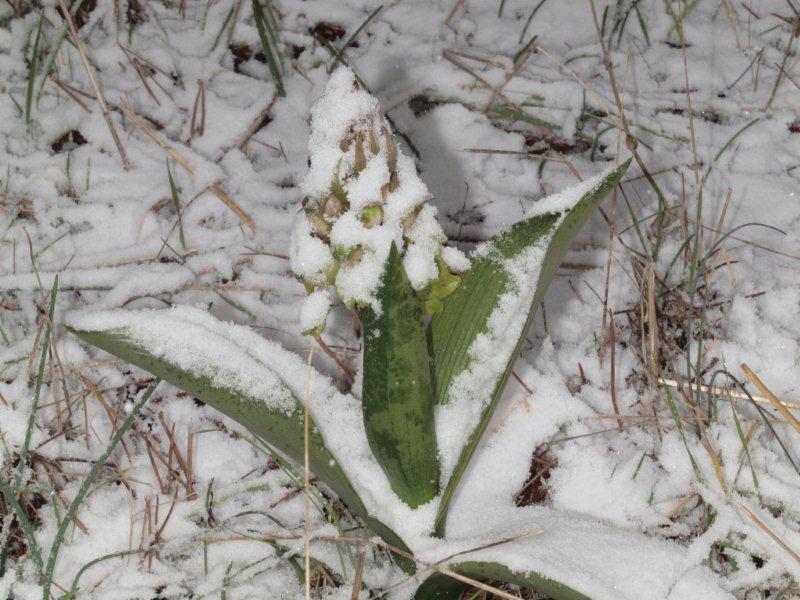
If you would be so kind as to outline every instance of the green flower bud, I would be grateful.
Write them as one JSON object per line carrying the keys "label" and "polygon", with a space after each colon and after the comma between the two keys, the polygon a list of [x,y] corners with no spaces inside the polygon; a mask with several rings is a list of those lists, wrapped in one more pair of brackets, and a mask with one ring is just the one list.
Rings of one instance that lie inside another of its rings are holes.
{"label": "green flower bud", "polygon": [[381,224],[383,219],[383,209],[378,205],[367,206],[361,213],[360,218],[361,222],[369,229]]}

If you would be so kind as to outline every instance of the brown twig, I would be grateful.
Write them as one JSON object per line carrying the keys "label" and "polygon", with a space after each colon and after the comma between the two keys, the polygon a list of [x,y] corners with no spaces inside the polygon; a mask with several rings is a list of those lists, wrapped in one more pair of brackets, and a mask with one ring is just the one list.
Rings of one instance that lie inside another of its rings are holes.
{"label": "brown twig", "polygon": [[335,362],[342,372],[349,384],[353,384],[355,380],[355,370],[342,360],[330,347],[322,338],[321,336],[316,336],[315,339],[324,353],[330,357]]}
{"label": "brown twig", "polygon": [[366,555],[366,549],[362,548],[359,552],[357,565],[353,583],[351,600],[358,600],[360,596],[360,592]]}
{"label": "brown twig", "polygon": [[109,110],[93,68],[89,60],[85,47],[78,34],[77,29],[73,20],[69,9],[64,0],[58,0],[60,6],[68,27],[93,88],[94,88],[102,113],[121,158],[125,171],[130,170],[131,166],[111,118]]}
{"label": "brown twig", "polygon": [[[152,140],[156,143],[176,162],[180,165],[190,174],[194,176],[197,170],[179,153],[166,142],[162,139],[149,127],[129,108],[125,106],[117,107],[138,127]],[[223,191],[219,184],[214,183],[207,189],[216,196],[254,232],[256,227],[252,217],[247,213],[231,198]]]}
{"label": "brown twig", "polygon": [[749,380],[754,384],[770,403],[799,434],[800,432],[800,422],[757,376],[745,363],[741,363],[741,368]]}
{"label": "brown twig", "polygon": [[[614,411],[618,417],[620,413],[617,399],[616,388],[616,328],[613,316],[609,311],[609,334],[610,356],[610,383],[611,399]],[[618,428],[621,432],[623,427],[622,420],[618,418],[617,420]]]}

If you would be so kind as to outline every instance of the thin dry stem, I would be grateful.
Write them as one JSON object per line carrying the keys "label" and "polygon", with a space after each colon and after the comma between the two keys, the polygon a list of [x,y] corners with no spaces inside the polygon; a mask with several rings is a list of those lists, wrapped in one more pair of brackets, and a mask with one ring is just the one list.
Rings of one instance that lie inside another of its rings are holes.
{"label": "thin dry stem", "polygon": [[800,422],[776,396],[771,391],[749,367],[745,363],[741,363],[741,368],[747,377],[759,390],[766,398],[769,402],[786,420],[800,434]]}
{"label": "thin dry stem", "polygon": [[[138,127],[152,140],[160,146],[166,153],[189,173],[194,176],[196,171],[189,161],[162,139],[149,127],[130,109],[124,106],[117,107]],[[251,230],[255,231],[255,223],[250,215],[245,212],[235,201],[226,194],[218,184],[213,184],[207,188],[216,196],[242,220]]]}
{"label": "thin dry stem", "polygon": [[115,145],[120,155],[125,170],[131,170],[131,165],[125,151],[110,115],[109,109],[101,90],[100,85],[93,68],[89,60],[87,52],[83,43],[79,35],[69,9],[66,4],[65,0],[58,0],[63,14],[74,42],[96,95],[97,100]]}

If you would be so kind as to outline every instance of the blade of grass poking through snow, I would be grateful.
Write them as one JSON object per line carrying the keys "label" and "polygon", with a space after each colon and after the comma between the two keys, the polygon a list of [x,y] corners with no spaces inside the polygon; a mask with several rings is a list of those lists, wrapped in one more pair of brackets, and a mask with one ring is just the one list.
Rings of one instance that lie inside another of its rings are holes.
{"label": "blade of grass poking through snow", "polygon": [[380,315],[368,305],[362,315],[364,338],[363,413],[369,445],[398,496],[413,509],[433,499],[438,492],[439,473],[430,367],[425,332],[419,300],[407,277],[397,249],[393,242],[378,293]]}
{"label": "blade of grass poking through snow", "polygon": [[383,7],[383,5],[379,5],[353,33],[346,41],[342,47],[338,50],[330,67],[328,72],[332,72],[341,61],[342,59],[342,55],[348,47],[350,47],[367,25],[379,14]]}
{"label": "blade of grass poking through snow", "polygon": [[182,221],[180,202],[177,187],[174,181],[169,164],[167,159],[167,169],[170,191],[174,207],[176,212],[179,231],[179,236],[182,247],[184,251],[187,249]]}
{"label": "blade of grass poking through snow", "polygon": [[[40,83],[36,95],[37,103],[42,94],[44,86],[47,80],[56,58],[59,54],[60,47],[66,36],[68,29],[68,25],[66,20],[64,20],[58,30],[55,40],[50,48],[41,73]],[[76,0],[70,9],[70,13],[74,19],[86,0]]]}
{"label": "blade of grass poking through snow", "polygon": [[48,557],[43,588],[43,600],[49,600],[53,574],[59,551],[67,529],[76,516],[79,508],[89,489],[123,436],[132,425],[134,421],[159,384],[161,379],[155,379],[142,396],[140,400],[135,403],[127,417],[119,427],[99,458],[95,462],[82,484],[69,507],[60,522]]}
{"label": "blade of grass poking through snow", "polygon": [[[11,496],[7,495],[6,490],[2,490],[2,495],[7,497],[7,504],[20,506],[19,499],[24,489],[27,477],[28,457],[29,449],[38,409],[45,366],[51,339],[53,318],[58,289],[58,275],[54,279],[50,295],[48,315],[45,325],[45,330],[35,384],[33,397],[25,435],[19,454],[18,466],[15,485],[13,491],[9,490]],[[20,525],[28,540],[29,551],[39,571],[43,571],[43,561],[27,516],[20,507],[19,511],[15,510]],[[10,541],[9,536],[0,550],[0,566],[5,566],[5,559]]]}
{"label": "blade of grass poking through snow", "polygon": [[266,22],[270,36],[274,43],[278,56],[277,62],[282,74],[285,74],[284,61],[285,55],[280,49],[282,42],[274,10],[272,4],[272,0],[266,0]]}
{"label": "blade of grass poking through snow", "polygon": [[268,36],[264,15],[259,0],[252,0],[252,8],[255,22],[259,37],[269,70],[278,93],[281,97],[286,96],[281,73],[278,67],[276,56],[277,50],[274,53],[272,48],[275,42],[274,37],[271,41]]}
{"label": "blade of grass poking through snow", "polygon": [[[295,355],[243,328],[220,322],[203,311],[186,306],[164,311],[120,311],[74,316],[67,328],[83,340],[158,376],[230,417],[298,465],[303,464],[304,450],[303,406],[299,400],[303,388],[293,389],[286,378],[296,371],[305,374],[305,363]],[[393,546],[408,549],[397,534],[370,514],[339,462],[326,445],[318,424],[312,418],[309,429],[309,462],[311,472],[326,485],[374,532]],[[340,412],[345,399],[329,383],[319,383],[323,378],[314,371],[315,389],[321,386],[326,407],[335,405]],[[414,572],[412,561],[397,560],[406,572]],[[298,375],[298,385],[302,386],[303,375]]]}
{"label": "blade of grass poking through snow", "polygon": [[[34,529],[24,509],[17,499],[17,494],[0,479],[0,494],[5,498],[6,506],[10,508],[9,513],[3,518],[13,518],[11,515],[15,516],[18,523],[23,532],[28,552],[32,558],[39,574],[43,571],[43,560],[36,539]],[[3,558],[5,561],[5,555],[8,548],[4,548]],[[6,543],[10,543],[10,536],[6,539]],[[0,570],[0,575],[4,572]]]}
{"label": "blade of grass poking through snow", "polygon": [[548,286],[576,234],[604,197],[618,183],[630,164],[629,160],[605,176],[581,183],[574,189],[541,201],[542,205],[553,209],[522,221],[495,237],[475,253],[469,273],[462,275],[462,286],[445,301],[444,311],[431,319],[428,334],[433,361],[434,396],[438,404],[436,419],[437,429],[457,427],[461,429],[447,446],[440,446],[443,476],[446,483],[435,525],[435,535],[443,536],[447,511],[454,492],[491,417],[495,405],[503,391],[521,343]]}
{"label": "blade of grass poking through snow", "polygon": [[45,326],[45,331],[35,384],[34,394],[24,439],[20,450],[16,486],[17,496],[25,485],[25,472],[32,433],[35,426],[36,415],[38,408],[46,361],[49,349],[52,332],[52,327],[55,305],[58,289],[58,276],[56,276],[51,289],[48,316]]}
{"label": "blade of grass poking through snow", "polygon": [[30,124],[32,120],[33,93],[36,76],[36,70],[38,61],[39,49],[39,45],[41,40],[44,17],[44,12],[41,12],[30,60],[25,105],[25,120],[26,124]]}
{"label": "blade of grass poking through snow", "polygon": [[[497,563],[481,562],[465,562],[448,566],[448,570],[456,574],[480,581],[500,581],[517,585],[524,588],[531,589],[553,600],[590,600],[589,597],[568,587],[561,583],[532,572],[524,573],[515,573],[503,565]],[[472,586],[444,573],[436,572],[426,579],[415,593],[414,600],[448,600],[459,597]]]}
{"label": "blade of grass poking through snow", "polygon": [[707,179],[710,175],[714,166],[719,159],[739,136],[743,134],[748,129],[759,121],[761,118],[755,118],[741,128],[723,145],[709,165],[705,173],[702,178],[701,185],[704,185]]}

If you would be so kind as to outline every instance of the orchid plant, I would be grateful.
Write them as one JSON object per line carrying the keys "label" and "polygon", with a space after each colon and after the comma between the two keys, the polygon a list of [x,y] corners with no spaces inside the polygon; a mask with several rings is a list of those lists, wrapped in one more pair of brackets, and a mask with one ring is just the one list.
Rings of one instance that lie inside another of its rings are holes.
{"label": "orchid plant", "polygon": [[524,219],[476,248],[469,258],[448,243],[413,161],[401,151],[376,99],[360,86],[350,71],[341,67],[332,75],[326,91],[311,113],[310,169],[302,187],[304,197],[291,243],[291,268],[308,293],[301,310],[301,329],[308,335],[320,335],[336,297],[358,317],[363,343],[361,397],[340,392],[331,380],[311,368],[305,360],[241,326],[221,322],[200,309],[180,307],[159,311],[116,311],[74,315],[68,327],[82,339],[168,381],[234,419],[289,461],[302,465],[306,451],[310,470],[317,480],[339,498],[366,529],[381,537],[403,570],[417,576],[415,598],[457,598],[470,581],[502,580],[534,589],[556,599],[586,598],[579,584],[557,580],[536,569],[501,562],[483,555],[450,557],[434,567],[417,555],[448,554],[448,516],[455,495],[507,382],[520,345],[549,284],[577,232],[626,171],[628,162],[562,193],[536,202]]}

